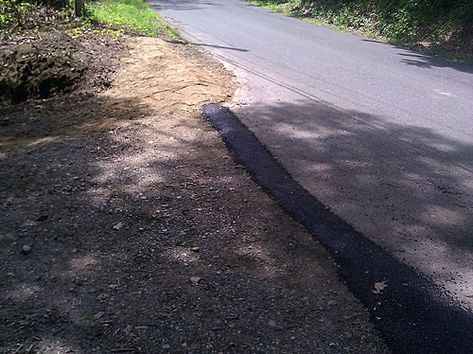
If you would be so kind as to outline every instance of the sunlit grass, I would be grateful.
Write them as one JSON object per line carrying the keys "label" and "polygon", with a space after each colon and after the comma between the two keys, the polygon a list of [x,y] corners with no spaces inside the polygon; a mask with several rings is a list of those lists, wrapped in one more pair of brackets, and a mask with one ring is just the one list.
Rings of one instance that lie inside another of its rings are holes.
{"label": "sunlit grass", "polygon": [[96,2],[90,3],[87,8],[88,15],[91,20],[119,27],[121,27],[142,32],[147,35],[152,36],[158,36],[164,34],[170,35],[171,37],[178,38],[179,36],[176,30],[170,26],[150,7],[146,1],[140,0],[105,0]]}

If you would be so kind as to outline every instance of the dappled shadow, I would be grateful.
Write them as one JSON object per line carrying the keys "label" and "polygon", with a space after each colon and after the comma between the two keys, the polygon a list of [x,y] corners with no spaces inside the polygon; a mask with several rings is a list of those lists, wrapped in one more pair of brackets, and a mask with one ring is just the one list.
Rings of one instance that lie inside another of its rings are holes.
{"label": "dappled shadow", "polygon": [[185,41],[167,40],[168,43],[183,45],[191,45],[201,47],[206,47],[222,49],[235,51],[244,52],[248,52],[248,50],[243,48],[230,47],[226,46],[217,45],[202,43],[197,43],[193,42]]}
{"label": "dappled shadow", "polygon": [[459,63],[438,57],[426,54],[421,53],[421,51],[416,51],[415,48],[413,49],[396,45],[392,43],[385,43],[381,41],[363,38],[362,41],[366,42],[375,43],[383,45],[387,45],[400,50],[397,54],[402,58],[400,62],[407,65],[416,66],[422,68],[428,69],[437,68],[448,68],[452,69],[469,74],[473,74],[473,65],[463,63]]}
{"label": "dappled shadow", "polygon": [[123,120],[131,120],[149,114],[149,109],[136,98],[115,99],[99,96],[86,94],[82,95],[73,95],[58,97],[47,101],[41,100],[34,100],[16,105],[6,105],[0,106],[0,151],[13,145],[23,145],[39,143],[44,139],[50,141],[59,139],[71,134],[100,128],[106,129]]}
{"label": "dappled shadow", "polygon": [[206,7],[212,6],[219,6],[214,2],[203,0],[158,0],[160,1],[154,0],[148,1],[153,9],[160,10],[178,10],[184,11],[195,10],[199,10]]}
{"label": "dappled shadow", "polygon": [[473,182],[473,145],[462,143],[440,135],[427,128],[396,124],[382,118],[356,111],[343,111],[315,101],[302,99],[296,102],[283,102],[271,105],[257,104],[243,109],[250,115],[244,121],[271,150],[278,160],[311,192],[348,222],[401,259],[405,259],[431,276],[439,276],[442,281],[458,281],[466,294],[473,292],[472,276],[473,254]]}
{"label": "dappled shadow", "polygon": [[[50,116],[51,109],[36,110],[34,106],[23,109],[24,120],[11,122],[3,136],[12,144],[3,146],[0,156],[0,258],[3,274],[0,285],[0,351],[115,352],[159,352],[163,350],[207,352],[219,349],[226,352],[295,350],[312,353],[314,347],[330,351],[330,343],[337,341],[344,352],[383,352],[383,346],[375,336],[362,307],[336,278],[334,266],[326,253],[286,216],[252,183],[242,170],[230,164],[228,155],[211,128],[199,118],[189,114],[158,116],[135,100],[116,101],[90,98],[82,107],[99,107],[86,114],[76,105],[66,105]],[[192,284],[190,277],[199,277],[198,284]],[[22,250],[23,245],[31,245],[31,250]]]}
{"label": "dappled shadow", "polygon": [[402,57],[401,62],[405,64],[410,65],[416,66],[422,68],[426,68],[431,69],[435,67],[439,68],[449,68],[473,75],[473,65],[457,63],[436,57],[421,54],[414,52],[408,52],[406,53],[397,53]]}

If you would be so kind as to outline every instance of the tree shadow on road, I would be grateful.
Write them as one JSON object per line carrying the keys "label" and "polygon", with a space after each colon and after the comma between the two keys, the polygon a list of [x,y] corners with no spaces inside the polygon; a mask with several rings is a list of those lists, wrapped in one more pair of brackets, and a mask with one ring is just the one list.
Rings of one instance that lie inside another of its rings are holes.
{"label": "tree shadow on road", "polygon": [[180,1],[172,0],[163,0],[157,1],[151,0],[150,4],[153,8],[159,11],[174,10],[181,11],[198,10],[204,7],[213,6],[219,6],[215,2],[211,2],[203,0],[196,0],[198,1],[190,0],[178,0]]}
{"label": "tree shadow on road", "polygon": [[[363,38],[362,42],[375,43],[386,46],[389,46],[397,50],[397,55],[401,57],[401,63],[408,65],[415,66],[426,69],[439,68],[448,68],[469,74],[473,74],[473,65],[470,63],[463,63],[457,62],[432,55],[424,54],[429,51],[423,50],[410,49],[406,46],[404,47],[393,44],[387,44],[381,41]],[[463,55],[459,55],[459,57],[463,57],[463,61],[472,61],[464,53]]]}
{"label": "tree shadow on road", "polygon": [[[459,142],[437,134],[433,130],[412,125],[400,125],[372,115],[356,111],[344,111],[310,100],[301,100],[297,102],[283,102],[272,105],[256,104],[241,110],[240,117],[299,182],[348,222],[393,253],[402,260],[407,259],[410,263],[449,280],[454,277],[456,281],[469,279],[473,262],[473,208],[473,145]],[[464,284],[467,293],[473,291],[472,284]]]}

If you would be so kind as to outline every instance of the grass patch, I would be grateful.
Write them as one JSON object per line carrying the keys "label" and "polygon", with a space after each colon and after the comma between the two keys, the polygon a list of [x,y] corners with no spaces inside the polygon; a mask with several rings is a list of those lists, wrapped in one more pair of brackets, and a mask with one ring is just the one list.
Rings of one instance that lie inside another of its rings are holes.
{"label": "grass patch", "polygon": [[180,38],[176,30],[165,22],[149,5],[145,0],[103,0],[102,1],[92,2],[87,5],[87,16],[93,21],[110,25],[128,30],[138,31],[150,36],[157,37],[155,36],[166,35],[176,39]]}

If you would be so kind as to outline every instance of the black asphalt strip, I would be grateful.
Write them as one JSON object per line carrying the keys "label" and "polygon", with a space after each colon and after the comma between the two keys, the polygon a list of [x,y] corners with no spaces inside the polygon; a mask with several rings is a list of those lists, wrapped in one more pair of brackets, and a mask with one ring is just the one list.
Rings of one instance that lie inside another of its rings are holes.
{"label": "black asphalt strip", "polygon": [[[417,353],[436,354],[450,354],[473,353],[473,314],[465,310],[442,290],[410,267],[397,260],[376,244],[365,237],[335,214],[294,180],[281,164],[277,162],[268,150],[244,124],[229,109],[216,104],[203,105],[203,115],[218,132],[237,163],[244,166],[255,182],[259,185],[281,206],[283,210],[303,226],[313,237],[321,242],[333,256],[338,266],[340,277],[346,282],[350,289],[370,311],[371,319],[392,351],[396,353],[411,354]],[[375,291],[375,283],[383,282],[387,285],[383,290]]]}

